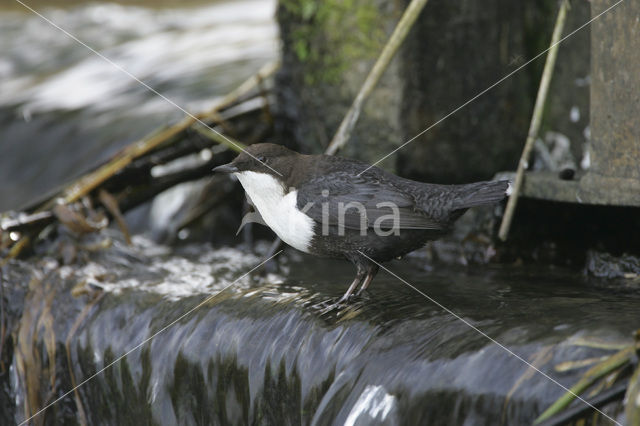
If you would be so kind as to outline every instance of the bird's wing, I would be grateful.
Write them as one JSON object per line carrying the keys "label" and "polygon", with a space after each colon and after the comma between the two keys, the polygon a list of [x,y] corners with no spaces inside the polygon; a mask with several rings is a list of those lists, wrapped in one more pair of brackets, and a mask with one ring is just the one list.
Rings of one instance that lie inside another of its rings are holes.
{"label": "bird's wing", "polygon": [[322,223],[326,221],[331,225],[338,225],[342,222],[345,228],[354,229],[363,229],[362,225],[372,229],[376,224],[382,229],[388,229],[392,227],[397,227],[401,229],[419,229],[440,230],[444,229],[445,225],[428,216],[425,212],[415,209],[415,201],[411,195],[396,187],[388,180],[381,177],[374,177],[370,175],[365,178],[349,172],[334,171],[325,175],[317,176],[298,188],[297,207],[317,222]]}

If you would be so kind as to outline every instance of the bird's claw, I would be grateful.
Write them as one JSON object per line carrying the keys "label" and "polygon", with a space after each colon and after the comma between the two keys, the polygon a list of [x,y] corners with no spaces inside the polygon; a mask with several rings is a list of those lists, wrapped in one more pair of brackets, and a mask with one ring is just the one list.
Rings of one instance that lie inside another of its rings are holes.
{"label": "bird's claw", "polygon": [[347,297],[343,296],[338,301],[333,303],[329,300],[320,303],[315,306],[321,308],[320,313],[322,315],[326,314],[332,311],[339,311],[343,309],[347,308],[352,305],[353,300],[358,297],[353,294]]}

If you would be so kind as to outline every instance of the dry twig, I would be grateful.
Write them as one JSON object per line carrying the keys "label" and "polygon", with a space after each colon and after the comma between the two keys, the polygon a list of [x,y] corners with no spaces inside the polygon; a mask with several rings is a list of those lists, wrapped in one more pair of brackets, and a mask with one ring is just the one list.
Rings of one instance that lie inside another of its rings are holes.
{"label": "dry twig", "polygon": [[358,119],[365,102],[387,68],[393,57],[403,42],[428,0],[412,0],[402,16],[390,38],[367,77],[351,106],[340,125],[338,130],[324,153],[329,155],[333,155],[347,143]]}
{"label": "dry twig", "polygon": [[505,211],[499,231],[499,237],[502,241],[506,241],[524,178],[524,173],[528,165],[528,160],[540,127],[545,103],[558,52],[558,43],[562,34],[566,18],[566,14],[569,7],[569,0],[563,0],[560,6],[551,41],[549,50],[541,79],[528,134],[517,169],[515,181]]}

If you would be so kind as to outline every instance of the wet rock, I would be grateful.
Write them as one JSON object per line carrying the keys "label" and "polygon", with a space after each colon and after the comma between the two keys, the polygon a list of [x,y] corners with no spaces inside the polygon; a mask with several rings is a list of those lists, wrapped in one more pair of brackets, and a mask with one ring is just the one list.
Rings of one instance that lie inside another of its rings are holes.
{"label": "wet rock", "polygon": [[619,278],[636,279],[640,284],[640,258],[629,254],[623,254],[619,256],[615,256],[609,253],[591,250],[587,252],[586,272],[594,276],[606,278]]}
{"label": "wet rock", "polygon": [[13,359],[15,340],[11,332],[16,329],[23,310],[24,301],[33,268],[26,264],[8,266],[0,269],[0,302],[1,306],[0,313],[1,317],[0,322],[0,328],[3,332],[0,336],[0,424],[12,424],[16,415],[15,398],[15,390],[12,385],[10,366]]}
{"label": "wet rock", "polygon": [[[403,9],[397,2],[357,0],[349,3],[315,0],[300,2],[283,0],[278,3],[277,15],[283,47],[282,66],[276,82],[278,117],[281,137],[284,143],[298,148],[306,153],[321,153],[326,148],[384,45]],[[402,61],[395,58],[368,101],[353,133],[352,139],[341,154],[374,162],[400,144],[403,136],[400,113],[402,98]],[[393,170],[393,162],[389,161],[383,164]]]}
{"label": "wet rock", "polygon": [[[9,383],[9,400],[16,403],[11,421],[20,422],[45,404],[63,398],[43,413],[45,422],[208,424],[253,423],[286,424],[290,423],[323,424],[368,421],[391,424],[419,423],[528,424],[565,391],[446,311],[381,270],[367,297],[342,310],[323,315],[317,305],[342,294],[353,273],[352,266],[344,262],[285,255],[280,257],[284,273],[263,278],[244,276],[261,258],[237,249],[192,245],[173,251],[136,235],[130,248],[112,234],[113,245],[80,257],[75,265],[60,266],[13,261],[9,266],[12,283],[28,282],[37,270],[46,270],[26,291],[23,310],[12,312],[14,349],[9,359],[17,378]],[[630,342],[630,331],[637,323],[637,295],[627,295],[623,301],[607,298],[607,292],[583,285],[585,277],[530,269],[466,269],[437,267],[429,274],[406,263],[391,263],[387,266],[429,296],[566,386],[575,383],[588,366],[560,370],[555,367],[567,361],[601,357]],[[617,417],[623,407],[616,401],[604,410]],[[90,377],[88,382],[66,396],[65,392]]]}
{"label": "wet rock", "polygon": [[489,2],[429,2],[409,39],[403,53],[405,80],[402,109],[404,140],[409,140],[428,128],[433,127],[397,153],[398,169],[410,178],[441,183],[460,183],[491,178],[497,171],[512,169],[516,164],[527,130],[535,95],[535,71],[531,68],[525,69],[476,99],[440,123],[436,123],[526,61],[538,47],[552,16],[542,17],[550,9],[547,2],[520,4],[502,0],[493,0]]}
{"label": "wet rock", "polygon": [[495,243],[492,237],[499,222],[503,208],[500,204],[493,206],[485,206],[467,211],[456,223],[453,232],[437,240],[429,242],[425,249],[415,252],[408,256],[426,260],[428,265],[435,263],[453,265],[460,265],[487,264],[495,261],[496,250]]}

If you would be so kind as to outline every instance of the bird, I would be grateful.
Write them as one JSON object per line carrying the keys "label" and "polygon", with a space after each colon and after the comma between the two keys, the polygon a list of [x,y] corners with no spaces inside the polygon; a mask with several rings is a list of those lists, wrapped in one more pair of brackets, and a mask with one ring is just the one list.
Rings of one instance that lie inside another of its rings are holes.
{"label": "bird", "polygon": [[510,194],[511,184],[505,180],[452,185],[432,184],[406,179],[361,161],[338,156],[301,154],[282,145],[269,143],[256,143],[247,147],[232,162],[214,168],[213,172],[230,174],[236,176],[250,201],[265,222],[282,241],[300,251],[322,257],[346,259],[356,266],[356,276],[337,304],[348,302],[359,285],[358,295],[368,288],[379,269],[379,264],[405,255],[450,232],[455,222],[468,208],[498,203]]}

